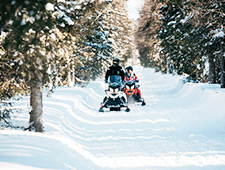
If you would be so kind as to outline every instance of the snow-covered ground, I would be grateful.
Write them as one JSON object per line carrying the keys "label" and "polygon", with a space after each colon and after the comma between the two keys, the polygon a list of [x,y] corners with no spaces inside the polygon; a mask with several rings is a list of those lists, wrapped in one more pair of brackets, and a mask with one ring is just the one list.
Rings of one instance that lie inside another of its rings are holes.
{"label": "snow-covered ground", "polygon": [[[44,114],[45,134],[16,130],[0,130],[0,170],[11,169],[30,169],[60,169],[64,170],[71,169],[83,170],[114,169],[140,169],[169,170],[173,169],[182,170],[225,170],[225,89],[220,89],[219,85],[184,83],[181,77],[155,73],[153,70],[136,66],[134,69],[140,80],[142,94],[148,104],[143,107],[139,105],[130,105],[131,111],[110,112],[107,110],[103,113],[98,112],[99,107],[104,95],[105,85],[102,78],[92,82],[85,88],[78,87],[70,88],[57,88],[50,98],[44,96]],[[14,115],[14,121],[20,124],[28,121],[29,116],[25,111],[17,115]],[[16,105],[27,108],[29,104],[29,96]]]}

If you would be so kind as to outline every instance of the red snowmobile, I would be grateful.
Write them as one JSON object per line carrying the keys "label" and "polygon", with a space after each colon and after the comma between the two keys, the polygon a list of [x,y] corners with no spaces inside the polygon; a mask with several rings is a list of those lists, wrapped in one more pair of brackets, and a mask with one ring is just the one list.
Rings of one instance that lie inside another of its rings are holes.
{"label": "red snowmobile", "polygon": [[127,97],[128,104],[129,103],[141,102],[143,107],[145,104],[146,106],[145,100],[142,98],[141,97],[140,92],[138,88],[140,87],[140,85],[136,85],[136,81],[134,80],[130,80],[125,82],[124,91]]}

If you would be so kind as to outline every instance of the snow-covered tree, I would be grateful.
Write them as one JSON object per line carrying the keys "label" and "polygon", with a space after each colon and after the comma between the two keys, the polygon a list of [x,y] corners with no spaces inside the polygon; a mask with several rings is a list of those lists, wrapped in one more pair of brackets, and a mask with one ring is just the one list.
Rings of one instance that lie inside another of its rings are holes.
{"label": "snow-covered tree", "polygon": [[[139,43],[139,47],[140,52],[144,51],[146,53],[141,60],[149,62],[147,65],[155,67],[159,70],[175,74],[180,74],[187,73],[191,79],[195,81],[206,82],[210,80],[211,83],[221,83],[222,88],[224,85],[224,42],[224,2],[220,0],[206,1],[198,1],[194,0],[186,1],[180,1],[168,0],[158,1],[150,0],[145,2],[145,6],[150,6],[152,10],[148,11],[141,17],[140,21],[144,21],[144,18],[148,18],[145,25],[140,25],[139,32],[143,29],[150,39],[154,40],[157,35],[159,39],[154,45],[143,42],[144,46]],[[154,11],[154,15],[159,16],[157,20],[161,20],[160,27],[155,27],[159,29],[151,28],[151,24],[158,23],[156,18],[155,22],[152,16]],[[157,56],[150,55],[153,48],[159,49],[159,55]],[[149,15],[152,17],[147,17],[144,15]],[[157,8],[160,4],[161,8]]]}
{"label": "snow-covered tree", "polygon": [[50,31],[54,25],[51,15],[53,4],[49,3],[51,1],[17,1],[11,0],[13,1],[1,1],[1,32],[6,32],[7,34],[3,44],[3,47],[7,52],[4,59],[6,59],[7,65],[12,66],[7,68],[7,72],[9,73],[9,77],[8,82],[14,80],[14,86],[23,87],[30,89],[30,103],[31,107],[30,118],[30,125],[35,128],[35,131],[42,132],[43,128],[42,113],[43,115],[42,106],[42,89],[44,84],[47,79],[48,75],[46,74],[47,66],[47,60],[46,53],[53,47],[50,43],[47,45],[45,44],[43,39],[48,39],[46,38],[50,35]]}
{"label": "snow-covered tree", "polygon": [[[125,1],[112,1],[108,0],[104,1],[90,1],[88,0],[75,3],[65,1],[58,3],[58,8],[61,14],[63,9],[63,14],[58,15],[59,11],[55,12],[57,17],[63,22],[63,18],[70,18],[73,25],[71,26],[65,25],[64,23],[57,26],[62,33],[67,35],[66,40],[74,50],[69,56],[75,56],[70,58],[70,62],[65,58],[61,60],[63,67],[59,66],[57,67],[62,69],[61,79],[66,80],[64,74],[68,72],[68,68],[73,67],[71,70],[75,70],[76,79],[83,79],[87,80],[94,79],[98,76],[101,75],[107,63],[111,63],[114,56],[122,58],[128,54],[132,47],[131,42],[130,36],[131,32],[131,24],[127,17],[127,14],[124,5]],[[64,54],[65,49],[69,46],[67,45],[62,48],[64,49],[59,49],[59,53]],[[75,63],[75,65],[68,63]],[[72,75],[68,73],[67,75]]]}
{"label": "snow-covered tree", "polygon": [[145,1],[144,5],[140,14],[140,17],[138,21],[138,27],[135,38],[136,38],[137,43],[137,47],[139,51],[141,64],[146,67],[153,67],[157,69],[155,70],[162,70],[162,66],[163,60],[160,59],[158,55],[160,47],[159,45],[160,43],[159,39],[157,37],[159,28],[160,28],[161,21],[159,20],[161,15],[160,14],[160,9],[162,5],[158,0],[145,0]]}
{"label": "snow-covered tree", "polygon": [[85,82],[82,80],[88,80],[93,79],[102,74],[102,68],[104,68],[104,63],[110,62],[116,53],[123,55],[129,50],[129,41],[128,37],[129,27],[126,22],[117,23],[122,17],[115,17],[116,15],[125,17],[126,11],[116,11],[116,9],[124,9],[119,6],[125,2],[106,0],[78,0],[74,1],[58,0],[57,1],[51,0],[45,1],[41,0],[37,1],[32,0],[22,1],[6,1],[2,0],[0,4],[1,13],[0,17],[1,23],[0,32],[1,30],[1,59],[0,64],[1,68],[0,73],[2,82],[0,88],[5,93],[2,93],[1,99],[8,99],[19,93],[30,93],[30,103],[31,107],[30,118],[30,130],[34,129],[35,131],[42,132],[44,127],[42,117],[43,113],[42,108],[42,95],[43,87],[47,85],[50,89],[56,86],[63,85],[74,86],[75,82]]}
{"label": "snow-covered tree", "polygon": [[79,70],[75,73],[88,80],[97,78],[98,76],[102,74],[102,69],[107,62],[112,58],[112,54],[113,50],[112,43],[110,39],[111,35],[110,34],[110,28],[107,27],[107,10],[111,1],[89,1],[91,2],[81,4],[83,5],[82,9],[84,8],[86,9],[86,13],[83,18],[78,22],[81,27],[79,32],[80,36],[78,44],[79,51],[79,55],[84,57],[83,65],[79,66]]}
{"label": "snow-covered tree", "polygon": [[107,26],[110,32],[112,44],[114,50],[112,54],[116,57],[120,58],[122,62],[125,62],[128,58],[132,57],[132,51],[134,47],[133,36],[134,32],[133,23],[129,20],[127,12],[125,6],[125,2],[126,4],[127,0],[113,0],[108,9],[107,10]]}
{"label": "snow-covered tree", "polygon": [[209,69],[205,70],[207,71],[209,75],[209,79],[210,83],[221,83],[221,87],[225,87],[224,76],[225,76],[224,71],[224,58],[225,46],[224,48],[225,33],[224,29],[225,23],[225,15],[224,17],[225,9],[225,2],[221,0],[215,0],[211,1],[208,0],[204,1],[190,1],[189,3],[185,4],[194,11],[195,16],[192,21],[195,25],[197,29],[196,30],[197,33],[202,35],[201,41],[201,48],[198,49],[201,51],[202,56],[206,56],[206,60],[209,65]]}
{"label": "snow-covered tree", "polygon": [[160,52],[160,57],[163,59],[165,68],[168,73],[172,73],[179,74],[185,73],[189,75],[192,79],[197,80],[201,80],[201,74],[203,73],[203,69],[204,63],[201,56],[197,50],[196,45],[199,41],[201,35],[196,34],[195,30],[194,25],[188,22],[192,17],[194,15],[189,11],[184,8],[183,4],[168,2],[167,1],[167,5],[161,7],[161,12],[163,16],[162,19],[162,23],[160,27],[158,36],[161,41],[161,46],[162,48]]}

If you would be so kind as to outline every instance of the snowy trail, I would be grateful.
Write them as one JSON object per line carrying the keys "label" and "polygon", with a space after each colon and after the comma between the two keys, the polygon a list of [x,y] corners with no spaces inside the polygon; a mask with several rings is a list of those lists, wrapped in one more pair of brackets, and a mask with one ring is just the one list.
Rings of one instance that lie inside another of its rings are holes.
{"label": "snowy trail", "polygon": [[[16,131],[0,131],[0,168],[3,169],[11,169],[15,166],[25,169],[39,168],[42,169],[152,169],[160,169],[199,170],[197,169],[216,170],[225,169],[225,113],[224,109],[225,95],[225,91],[220,89],[218,85],[196,84],[188,83],[184,84],[181,77],[155,73],[153,70],[136,66],[134,69],[140,80],[142,94],[148,104],[144,107],[137,105],[130,105],[131,112],[112,112],[106,111],[102,113],[97,112],[104,95],[105,84],[100,80],[92,82],[85,88],[76,87],[72,88],[57,88],[51,98],[44,97],[44,108],[45,134],[40,134]],[[35,158],[41,157],[41,165]],[[13,145],[14,149],[10,149]]]}

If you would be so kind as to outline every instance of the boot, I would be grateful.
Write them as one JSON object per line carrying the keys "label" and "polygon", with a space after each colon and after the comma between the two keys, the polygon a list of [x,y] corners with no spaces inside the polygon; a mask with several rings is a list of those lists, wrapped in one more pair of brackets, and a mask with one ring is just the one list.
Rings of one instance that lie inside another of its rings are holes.
{"label": "boot", "polygon": [[103,108],[102,104],[99,110],[99,112],[104,112]]}
{"label": "boot", "polygon": [[129,108],[128,105],[125,111],[128,112],[131,110]]}
{"label": "boot", "polygon": [[142,102],[142,106],[145,106],[146,104],[144,99]]}

